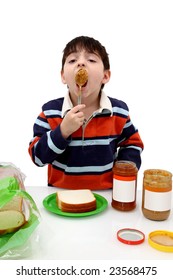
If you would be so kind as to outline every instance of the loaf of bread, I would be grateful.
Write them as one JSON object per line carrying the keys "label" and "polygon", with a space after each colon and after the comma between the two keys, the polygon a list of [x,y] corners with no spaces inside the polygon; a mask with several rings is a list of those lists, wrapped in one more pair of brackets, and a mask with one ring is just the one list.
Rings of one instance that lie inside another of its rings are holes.
{"label": "loaf of bread", "polygon": [[25,216],[22,210],[23,206],[23,198],[19,196],[14,196],[7,204],[0,208],[0,235],[17,231],[26,221]]}
{"label": "loaf of bread", "polygon": [[56,200],[58,208],[62,211],[64,212],[77,213],[82,213],[92,211],[96,209],[96,199],[92,192],[88,189],[84,189],[82,190],[68,190],[58,191],[56,196]]}

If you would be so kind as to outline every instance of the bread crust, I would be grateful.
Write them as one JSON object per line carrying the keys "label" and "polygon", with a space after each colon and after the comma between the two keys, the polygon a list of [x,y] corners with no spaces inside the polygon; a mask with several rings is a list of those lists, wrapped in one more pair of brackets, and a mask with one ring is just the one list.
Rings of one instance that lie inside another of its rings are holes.
{"label": "bread crust", "polygon": [[96,203],[97,202],[93,201],[92,202],[80,204],[75,204],[77,205],[72,204],[68,204],[64,202],[61,202],[61,211],[65,212],[76,213],[81,213],[93,211],[96,209]]}

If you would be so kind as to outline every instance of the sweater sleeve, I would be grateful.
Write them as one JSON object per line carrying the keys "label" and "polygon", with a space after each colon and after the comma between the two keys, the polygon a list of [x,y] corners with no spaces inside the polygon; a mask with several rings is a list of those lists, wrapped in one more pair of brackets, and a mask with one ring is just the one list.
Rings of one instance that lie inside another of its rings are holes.
{"label": "sweater sleeve", "polygon": [[135,127],[131,121],[129,116],[128,116],[121,135],[119,141],[118,145],[119,147],[118,155],[117,159],[120,160],[126,160],[131,161],[135,163],[138,169],[140,168],[141,164],[141,153],[144,147],[144,146],[138,131]]}
{"label": "sweater sleeve", "polygon": [[60,123],[55,129],[51,129],[51,128],[44,113],[41,113],[36,120],[33,130],[34,130],[34,138],[30,141],[28,150],[32,160],[36,165],[41,166],[51,163],[58,157],[58,155],[62,154],[66,148],[69,142],[68,140],[64,139],[61,133],[60,127]]}

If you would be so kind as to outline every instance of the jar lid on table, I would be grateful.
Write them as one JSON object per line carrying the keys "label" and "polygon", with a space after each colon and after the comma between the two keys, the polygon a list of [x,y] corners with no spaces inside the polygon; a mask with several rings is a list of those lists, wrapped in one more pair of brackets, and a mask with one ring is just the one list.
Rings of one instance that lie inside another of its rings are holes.
{"label": "jar lid on table", "polygon": [[166,252],[173,252],[173,232],[161,230],[157,230],[150,233],[148,237],[148,242],[150,245],[152,247],[158,250]]}
{"label": "jar lid on table", "polygon": [[131,228],[122,228],[124,229],[120,229],[117,233],[117,239],[121,242],[125,244],[132,245],[137,245],[143,243],[145,239],[145,237],[144,233],[139,230]]}

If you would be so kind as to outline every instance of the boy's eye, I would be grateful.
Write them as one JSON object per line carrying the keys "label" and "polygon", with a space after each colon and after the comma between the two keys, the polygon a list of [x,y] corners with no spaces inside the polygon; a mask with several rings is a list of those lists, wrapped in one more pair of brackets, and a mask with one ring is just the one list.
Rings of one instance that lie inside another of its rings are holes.
{"label": "boy's eye", "polygon": [[95,63],[97,61],[94,59],[89,59],[90,62]]}
{"label": "boy's eye", "polygon": [[70,59],[69,62],[71,64],[75,62],[77,60],[75,59]]}

